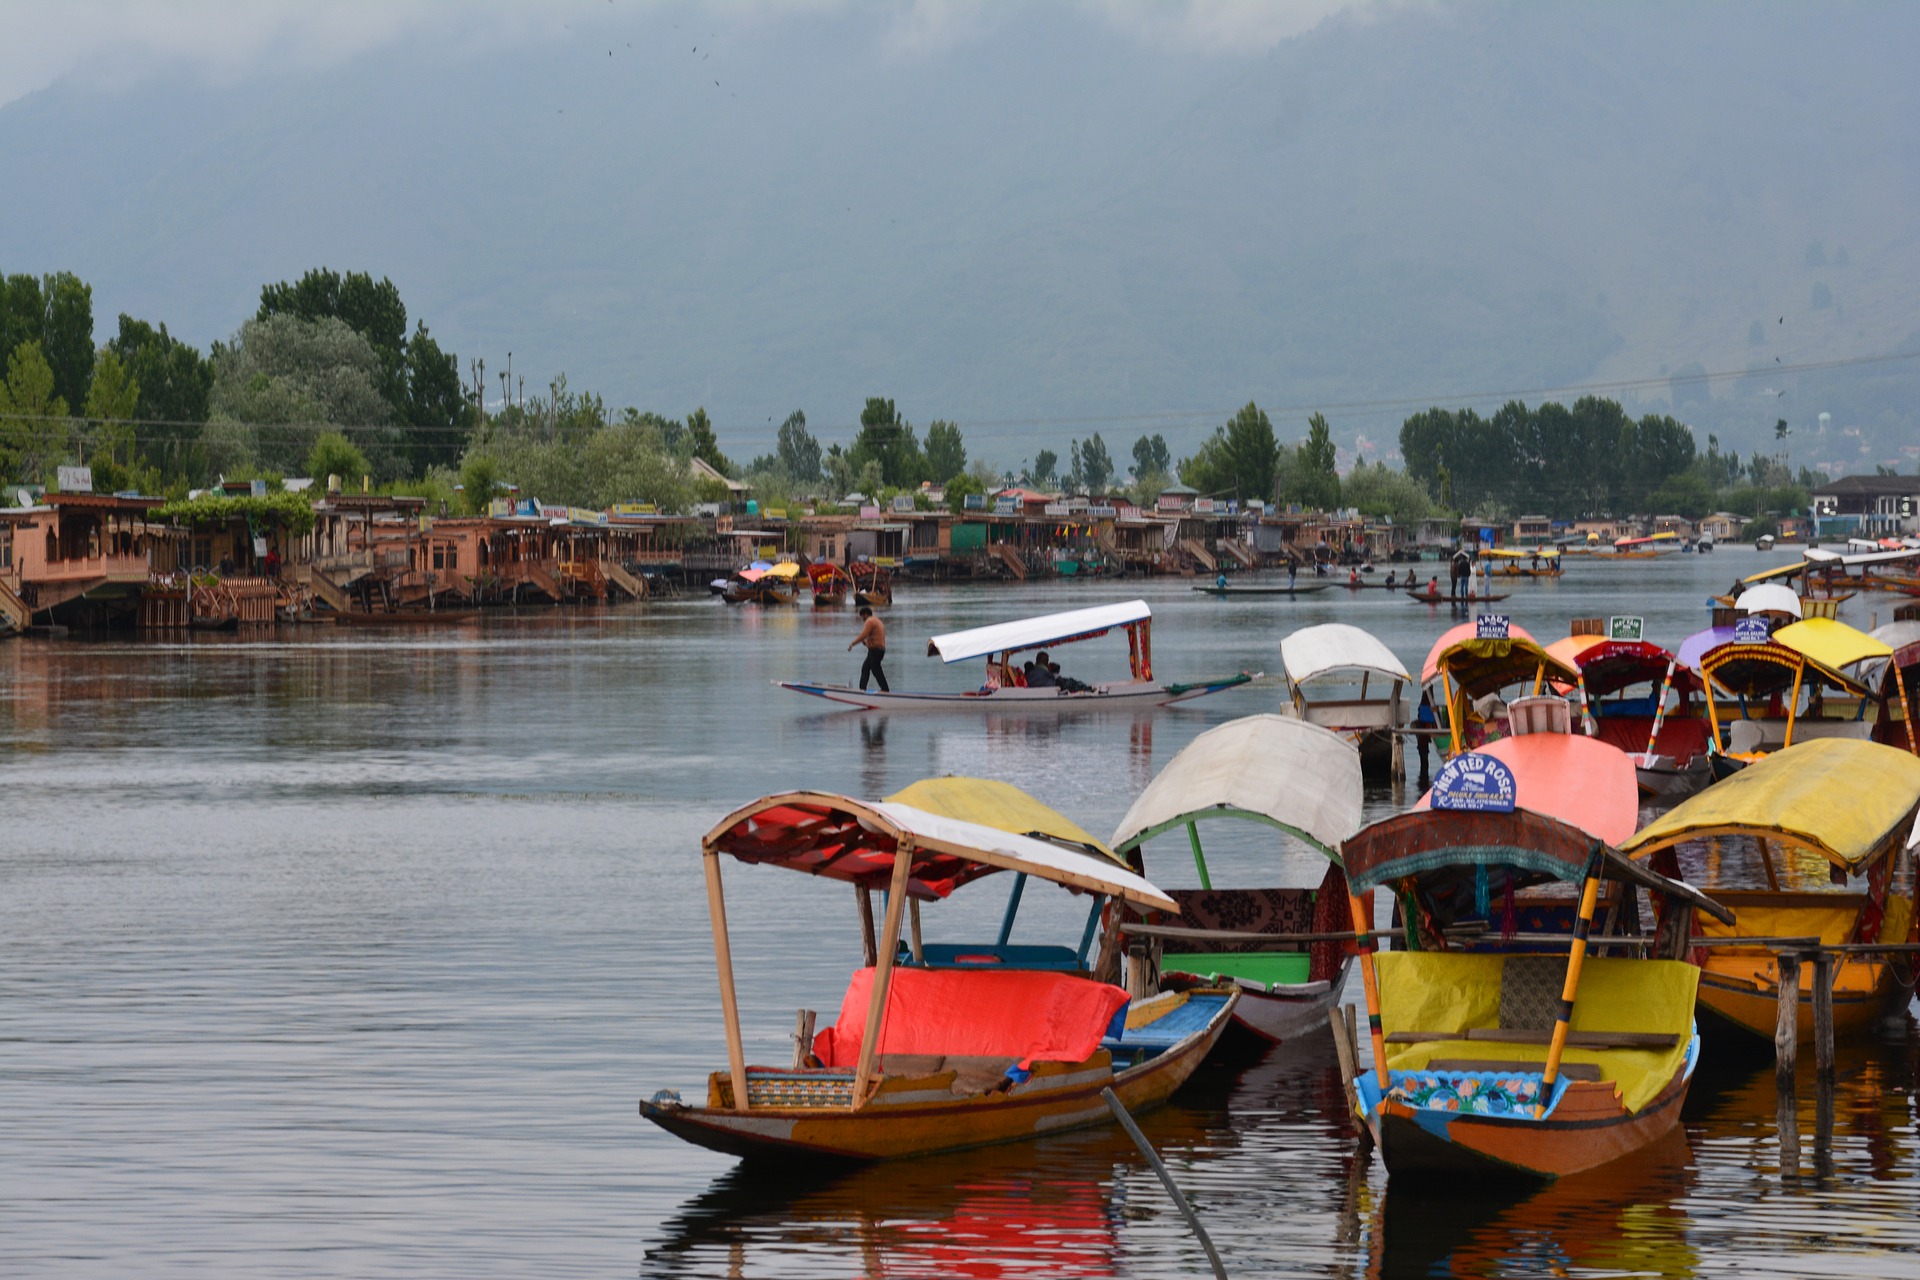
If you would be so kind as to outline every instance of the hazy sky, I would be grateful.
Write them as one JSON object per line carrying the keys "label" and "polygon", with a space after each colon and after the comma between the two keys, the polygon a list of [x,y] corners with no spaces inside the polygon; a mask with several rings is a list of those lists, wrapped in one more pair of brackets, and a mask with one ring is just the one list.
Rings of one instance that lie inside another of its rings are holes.
{"label": "hazy sky", "polygon": [[[908,0],[863,4],[845,0],[789,0],[773,4],[726,0],[703,4],[673,4],[631,0],[335,0],[0,0],[0,106],[46,86],[71,71],[116,82],[184,64],[218,79],[242,78],[289,66],[320,67],[370,51],[407,35],[444,29],[453,41],[479,44],[560,36],[575,15],[607,13],[609,6],[698,13],[702,20],[741,24],[768,22],[812,12],[868,13],[884,45],[901,57],[989,34],[1005,7],[983,0]],[[1081,0],[1070,6],[1100,14],[1117,29],[1149,44],[1172,43],[1229,56],[1250,56],[1344,8],[1360,7],[1342,0]]]}

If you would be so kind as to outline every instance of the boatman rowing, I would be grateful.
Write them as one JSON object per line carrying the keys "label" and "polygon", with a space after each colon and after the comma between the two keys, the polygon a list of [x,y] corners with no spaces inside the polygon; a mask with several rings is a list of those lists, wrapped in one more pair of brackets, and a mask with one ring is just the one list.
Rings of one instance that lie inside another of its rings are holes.
{"label": "boatman rowing", "polygon": [[863,620],[860,631],[848,647],[849,651],[857,645],[864,644],[868,650],[859,675],[859,689],[867,691],[870,675],[877,683],[881,692],[891,692],[882,666],[886,652],[886,631],[884,625],[868,606],[861,606],[857,612]]}

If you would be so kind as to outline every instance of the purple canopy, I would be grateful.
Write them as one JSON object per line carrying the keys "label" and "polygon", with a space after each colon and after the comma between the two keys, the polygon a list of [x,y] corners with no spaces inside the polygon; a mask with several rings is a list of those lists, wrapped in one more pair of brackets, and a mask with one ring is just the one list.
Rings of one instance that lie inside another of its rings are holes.
{"label": "purple canopy", "polygon": [[1701,660],[1707,652],[1724,644],[1731,643],[1736,636],[1732,627],[1714,627],[1694,634],[1680,644],[1676,656],[1679,664],[1691,670],[1697,675],[1701,674]]}

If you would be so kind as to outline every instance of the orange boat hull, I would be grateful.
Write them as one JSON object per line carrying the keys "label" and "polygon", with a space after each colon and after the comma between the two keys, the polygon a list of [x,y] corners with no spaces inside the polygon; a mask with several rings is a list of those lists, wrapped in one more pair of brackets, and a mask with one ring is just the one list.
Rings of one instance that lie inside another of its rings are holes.
{"label": "orange boat hull", "polygon": [[1550,1179],[1598,1168],[1648,1146],[1672,1130],[1678,1121],[1691,1077],[1683,1073],[1636,1115],[1625,1113],[1609,1083],[1572,1082],[1551,1118],[1539,1121],[1473,1114],[1420,1112],[1397,1101],[1383,1102],[1376,1123],[1376,1138],[1390,1175],[1461,1175]]}
{"label": "orange boat hull", "polygon": [[1137,1113],[1163,1103],[1193,1075],[1231,1023],[1235,1001],[1229,1000],[1207,1027],[1146,1062],[1115,1072],[1105,1050],[1077,1064],[1035,1063],[1031,1080],[1011,1091],[953,1097],[942,1077],[884,1077],[865,1105],[856,1109],[847,1106],[730,1108],[731,1087],[725,1072],[713,1075],[708,1107],[691,1107],[657,1100],[640,1102],[641,1115],[689,1142],[728,1154],[760,1160],[865,1162],[918,1156],[1022,1140],[1112,1121],[1112,1114],[1100,1092],[1110,1086],[1129,1111]]}

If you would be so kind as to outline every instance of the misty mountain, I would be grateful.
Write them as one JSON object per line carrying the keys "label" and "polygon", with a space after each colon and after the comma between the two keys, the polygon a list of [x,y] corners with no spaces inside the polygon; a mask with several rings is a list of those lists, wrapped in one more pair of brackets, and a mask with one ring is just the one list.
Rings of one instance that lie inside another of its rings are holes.
{"label": "misty mountain", "polygon": [[509,350],[531,389],[563,370],[574,387],[676,416],[704,403],[735,457],[763,451],[791,408],[843,440],[867,394],[891,396],[911,420],[958,419],[974,452],[1008,463],[1099,429],[1118,453],[1142,430],[1162,430],[1180,453],[1250,398],[1290,437],[1321,407],[1343,445],[1387,453],[1409,411],[1603,383],[1635,412],[1666,409],[1738,449],[1771,448],[1776,417],[1792,423],[1792,462],[1840,469],[1920,456],[1909,413],[1920,389],[1920,360],[1788,370],[1920,350],[1920,110],[1913,72],[1920,8],[1883,5],[1399,6],[1335,18],[1252,58],[1148,46],[1091,9],[1009,8],[970,34],[921,50],[889,48],[857,11],[718,16],[680,7],[576,21],[563,39],[465,40],[454,8],[444,37],[412,38],[319,70],[276,68],[226,83],[162,66],[121,85],[83,69],[0,110],[0,152],[16,182],[0,205],[0,271],[73,269],[92,283],[102,336],[123,309],[205,345],[251,315],[261,285],[321,264],[390,276],[444,345],[499,371]]}

